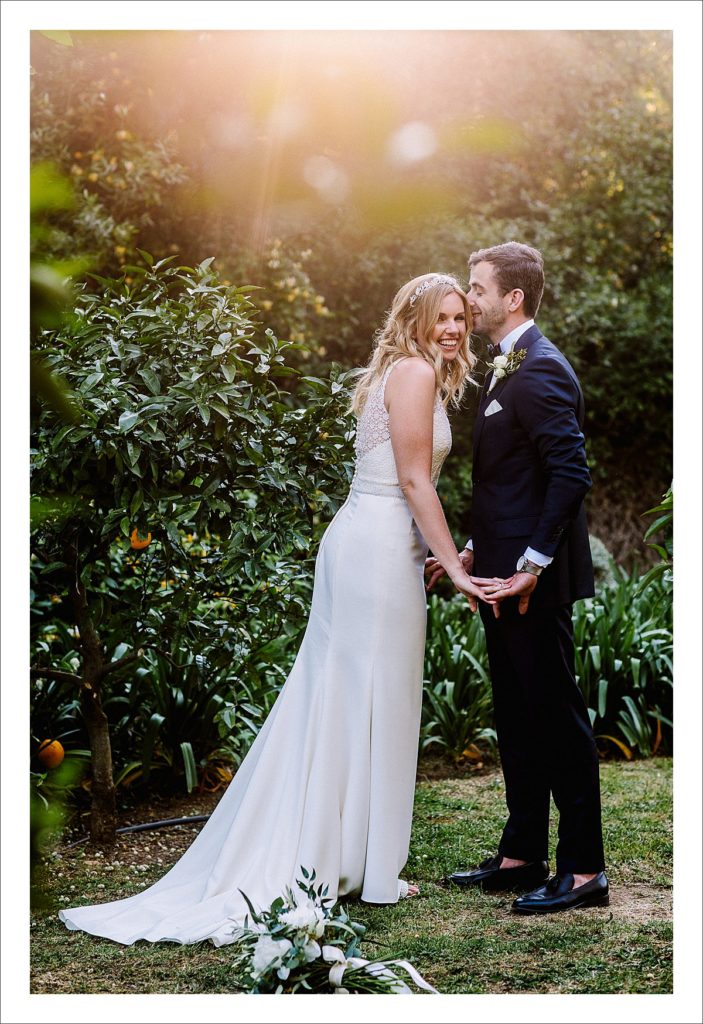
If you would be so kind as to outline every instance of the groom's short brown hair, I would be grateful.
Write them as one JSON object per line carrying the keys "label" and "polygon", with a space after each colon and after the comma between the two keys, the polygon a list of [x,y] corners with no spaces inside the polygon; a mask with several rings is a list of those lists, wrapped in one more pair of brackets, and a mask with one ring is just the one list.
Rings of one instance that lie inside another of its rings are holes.
{"label": "groom's short brown hair", "polygon": [[514,289],[520,289],[524,295],[524,311],[531,318],[535,316],[540,304],[544,288],[544,265],[541,253],[536,249],[522,243],[512,241],[473,252],[468,261],[470,270],[479,262],[487,262],[493,265],[495,278],[503,295]]}

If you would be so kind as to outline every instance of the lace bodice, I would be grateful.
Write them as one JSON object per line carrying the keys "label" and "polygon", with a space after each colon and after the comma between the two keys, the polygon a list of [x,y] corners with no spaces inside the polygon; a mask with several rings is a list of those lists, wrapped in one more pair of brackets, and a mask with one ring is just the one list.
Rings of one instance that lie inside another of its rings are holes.
{"label": "lace bodice", "polygon": [[[358,420],[356,442],[356,467],[354,481],[357,489],[372,493],[401,495],[389,431],[389,415],[385,406],[385,389],[388,378],[396,363],[387,369],[377,386],[368,397],[364,408]],[[433,418],[433,446],[431,476],[433,484],[437,484],[443,463],[451,448],[451,432],[447,415],[439,396],[436,397]]]}

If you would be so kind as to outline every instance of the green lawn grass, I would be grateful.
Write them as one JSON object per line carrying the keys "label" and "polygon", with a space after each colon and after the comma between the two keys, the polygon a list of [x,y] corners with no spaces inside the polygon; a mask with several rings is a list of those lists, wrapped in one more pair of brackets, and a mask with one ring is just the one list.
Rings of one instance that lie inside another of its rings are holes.
{"label": "green lawn grass", "polygon": [[[420,884],[421,895],[386,909],[348,901],[351,916],[369,928],[362,944],[364,956],[409,959],[441,993],[672,993],[671,871],[672,867],[672,760],[657,758],[645,761],[601,765],[606,853],[611,890],[610,908],[582,909],[545,917],[518,917],[509,912],[513,894],[488,894],[441,885],[442,878],[451,871],[472,865],[494,852],[504,818],[502,777],[495,769],[443,779],[426,777],[420,764],[410,858],[403,876]],[[216,949],[208,943],[185,947],[168,943],[127,947],[68,930],[57,920],[57,908],[128,896],[156,880],[192,840],[193,826],[121,838],[113,854],[102,856],[81,846],[52,859],[44,875],[49,904],[32,918],[32,993],[224,993],[236,990],[227,946]]]}

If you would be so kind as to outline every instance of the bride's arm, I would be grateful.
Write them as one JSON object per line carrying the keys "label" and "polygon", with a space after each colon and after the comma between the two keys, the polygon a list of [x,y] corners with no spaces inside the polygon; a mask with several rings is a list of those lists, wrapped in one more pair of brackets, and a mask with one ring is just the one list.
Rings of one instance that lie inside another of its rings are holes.
{"label": "bride's arm", "polygon": [[433,421],[436,383],[433,368],[421,358],[406,358],[397,364],[388,380],[385,392],[390,434],[399,483],[415,520],[426,542],[457,588],[468,596],[473,611],[476,606],[475,597],[485,600],[483,592],[470,582],[448,528],[442,507],[431,479],[433,440]]}

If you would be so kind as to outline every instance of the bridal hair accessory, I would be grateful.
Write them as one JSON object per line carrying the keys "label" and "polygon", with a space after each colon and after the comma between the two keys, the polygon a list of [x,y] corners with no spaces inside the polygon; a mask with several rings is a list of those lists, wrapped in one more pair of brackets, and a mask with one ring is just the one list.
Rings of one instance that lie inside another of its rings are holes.
{"label": "bridal hair accessory", "polygon": [[413,306],[417,299],[427,290],[441,283],[451,284],[456,287],[457,283],[452,277],[444,275],[437,275],[434,277],[426,280],[419,285],[417,287],[411,296],[409,302],[410,306]]}

